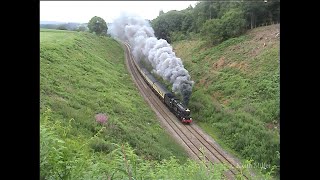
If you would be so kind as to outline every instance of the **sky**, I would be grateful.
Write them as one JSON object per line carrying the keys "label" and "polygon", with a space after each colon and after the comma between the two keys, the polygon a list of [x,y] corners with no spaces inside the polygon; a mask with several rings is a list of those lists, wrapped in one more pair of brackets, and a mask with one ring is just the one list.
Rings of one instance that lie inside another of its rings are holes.
{"label": "sky", "polygon": [[40,1],[40,21],[51,21],[66,22],[87,23],[92,17],[97,16],[101,17],[108,23],[110,23],[122,13],[120,12],[128,12],[133,13],[139,15],[143,18],[151,20],[156,18],[158,15],[160,10],[167,12],[171,10],[182,10],[186,8],[190,5],[194,7],[197,1]]}

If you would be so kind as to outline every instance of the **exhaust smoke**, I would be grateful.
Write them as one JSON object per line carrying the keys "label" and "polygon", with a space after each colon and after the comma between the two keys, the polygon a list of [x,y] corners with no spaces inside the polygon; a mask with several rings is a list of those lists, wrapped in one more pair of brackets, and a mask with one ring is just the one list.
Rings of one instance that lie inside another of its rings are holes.
{"label": "exhaust smoke", "polygon": [[169,81],[172,85],[172,91],[176,93],[180,93],[182,95],[184,104],[187,105],[192,92],[192,87],[194,83],[191,78],[188,72],[184,67],[180,58],[176,57],[171,45],[167,41],[163,39],[157,39],[154,34],[154,31],[148,21],[136,15],[124,13],[114,21],[108,28],[108,34],[121,40],[129,43],[132,49],[132,53],[135,59],[139,61],[143,59],[151,64],[153,68],[153,72],[161,76],[164,80]]}

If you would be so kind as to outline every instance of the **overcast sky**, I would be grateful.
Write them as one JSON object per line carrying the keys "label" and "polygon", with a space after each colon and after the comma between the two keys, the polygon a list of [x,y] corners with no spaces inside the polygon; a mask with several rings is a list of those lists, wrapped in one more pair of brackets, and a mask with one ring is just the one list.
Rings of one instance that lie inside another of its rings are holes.
{"label": "overcast sky", "polygon": [[152,20],[158,16],[160,10],[167,12],[171,10],[182,10],[186,8],[190,5],[194,7],[197,1],[40,1],[40,21],[48,21],[71,22],[86,23],[94,16],[98,16],[104,19],[108,23],[112,22],[116,18],[120,15],[121,12],[129,12],[137,14],[146,19]]}

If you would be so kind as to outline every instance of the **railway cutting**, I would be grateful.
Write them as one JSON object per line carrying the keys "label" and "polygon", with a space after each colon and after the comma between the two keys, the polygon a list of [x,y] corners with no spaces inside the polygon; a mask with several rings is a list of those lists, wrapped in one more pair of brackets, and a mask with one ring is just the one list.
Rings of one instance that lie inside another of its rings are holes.
{"label": "railway cutting", "polygon": [[[161,124],[165,129],[173,138],[177,142],[183,147],[191,158],[199,161],[204,159],[208,164],[223,163],[226,167],[228,169],[225,174],[226,179],[235,179],[238,174],[240,174],[240,170],[238,168],[241,162],[225,151],[219,146],[217,142],[212,139],[209,135],[202,131],[194,122],[190,124],[183,124],[167,107],[154,92],[145,80],[141,75],[141,69],[137,67],[134,59],[131,53],[130,45],[124,42],[117,40],[118,42],[122,44],[125,51],[125,60],[127,68],[132,77],[133,80],[139,90],[141,95],[150,106],[156,114]],[[247,179],[254,174],[244,174],[243,178]]]}

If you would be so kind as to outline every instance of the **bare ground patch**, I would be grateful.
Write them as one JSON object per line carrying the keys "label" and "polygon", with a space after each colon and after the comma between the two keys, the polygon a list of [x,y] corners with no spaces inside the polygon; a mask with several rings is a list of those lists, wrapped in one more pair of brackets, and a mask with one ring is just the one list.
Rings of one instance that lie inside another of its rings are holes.
{"label": "bare ground patch", "polygon": [[277,24],[273,25],[261,27],[256,28],[252,30],[250,30],[245,34],[250,34],[251,40],[245,42],[240,45],[237,45],[229,47],[230,52],[231,51],[238,52],[251,58],[256,56],[259,55],[262,50],[267,47],[273,46],[280,41],[280,24]]}
{"label": "bare ground patch", "polygon": [[214,63],[213,62],[212,69],[214,70],[218,70],[222,68],[223,66],[224,68],[225,62],[225,58],[223,55],[219,60]]}

